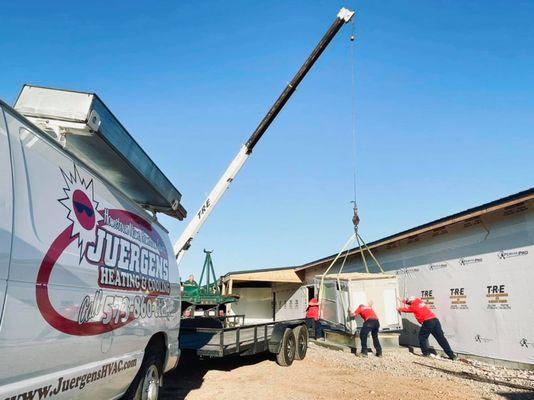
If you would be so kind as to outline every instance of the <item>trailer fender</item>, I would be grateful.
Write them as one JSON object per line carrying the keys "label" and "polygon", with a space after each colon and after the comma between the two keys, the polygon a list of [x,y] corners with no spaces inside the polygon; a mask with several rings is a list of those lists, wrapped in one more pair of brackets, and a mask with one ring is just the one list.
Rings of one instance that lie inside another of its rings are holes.
{"label": "trailer fender", "polygon": [[268,343],[269,352],[276,354],[278,354],[280,350],[283,336],[286,329],[288,328],[292,329],[300,325],[305,325],[305,322],[302,320],[297,320],[295,321],[286,321],[275,324],[272,333]]}

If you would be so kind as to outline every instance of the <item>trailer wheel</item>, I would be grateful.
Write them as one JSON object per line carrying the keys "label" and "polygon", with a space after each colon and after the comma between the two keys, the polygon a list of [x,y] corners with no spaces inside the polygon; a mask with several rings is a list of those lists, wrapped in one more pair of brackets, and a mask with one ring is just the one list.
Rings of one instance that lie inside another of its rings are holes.
{"label": "trailer wheel", "polygon": [[279,352],[276,356],[277,363],[281,366],[290,366],[295,358],[296,346],[296,340],[295,335],[292,329],[288,328],[284,331]]}
{"label": "trailer wheel", "polygon": [[123,394],[122,400],[157,400],[158,398],[162,376],[161,371],[161,357],[157,352],[153,351],[144,357],[141,367],[124,396]]}
{"label": "trailer wheel", "polygon": [[306,356],[308,345],[308,333],[306,325],[300,325],[294,328],[294,334],[296,339],[296,343],[295,360],[303,360]]}

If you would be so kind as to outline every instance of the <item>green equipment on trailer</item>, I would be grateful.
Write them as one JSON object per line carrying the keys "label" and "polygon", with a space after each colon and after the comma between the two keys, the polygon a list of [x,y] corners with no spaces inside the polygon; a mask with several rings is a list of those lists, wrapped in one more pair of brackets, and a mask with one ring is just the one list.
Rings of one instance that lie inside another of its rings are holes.
{"label": "green equipment on trailer", "polygon": [[198,283],[189,281],[183,282],[182,285],[183,290],[182,297],[182,310],[192,306],[194,314],[194,309],[200,309],[204,310],[213,309],[217,309],[217,314],[219,306],[229,303],[233,303],[238,300],[238,296],[234,295],[223,295],[217,278],[214,269],[211,255],[213,251],[203,250],[206,255],[200,279]]}

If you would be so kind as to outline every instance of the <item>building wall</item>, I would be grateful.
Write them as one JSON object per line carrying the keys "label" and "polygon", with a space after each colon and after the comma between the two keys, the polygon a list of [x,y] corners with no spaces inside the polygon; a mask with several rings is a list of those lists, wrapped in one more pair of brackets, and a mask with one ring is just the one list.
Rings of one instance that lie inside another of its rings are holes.
{"label": "building wall", "polygon": [[308,292],[306,287],[300,284],[290,283],[272,283],[270,287],[234,287],[232,293],[239,295],[240,297],[238,302],[232,304],[228,309],[229,315],[246,315],[246,323],[261,323],[273,321],[273,314],[276,321],[304,318],[305,317],[308,300],[307,296]]}
{"label": "building wall", "polygon": [[273,291],[275,295],[275,320],[278,321],[305,318],[308,302],[308,292],[306,287],[299,284],[273,284]]}
{"label": "building wall", "polygon": [[232,290],[232,293],[240,296],[239,301],[230,305],[228,315],[245,315],[245,321],[247,324],[268,322],[273,320],[272,301],[273,299],[271,287],[237,287]]}

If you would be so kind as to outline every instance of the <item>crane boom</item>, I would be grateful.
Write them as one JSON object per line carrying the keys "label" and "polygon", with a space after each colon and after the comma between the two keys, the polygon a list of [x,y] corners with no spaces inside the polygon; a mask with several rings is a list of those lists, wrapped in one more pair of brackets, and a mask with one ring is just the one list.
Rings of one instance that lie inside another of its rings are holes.
{"label": "crane boom", "polygon": [[344,24],[348,23],[352,19],[354,12],[342,7],[333,23],[293,78],[283,91],[247,141],[241,148],[226,170],[216,184],[198,211],[193,217],[180,237],[176,242],[173,249],[179,264],[185,252],[190,246],[192,241],[206,220],[252,152],[255,146],[287,102],[298,86],[320,56]]}

